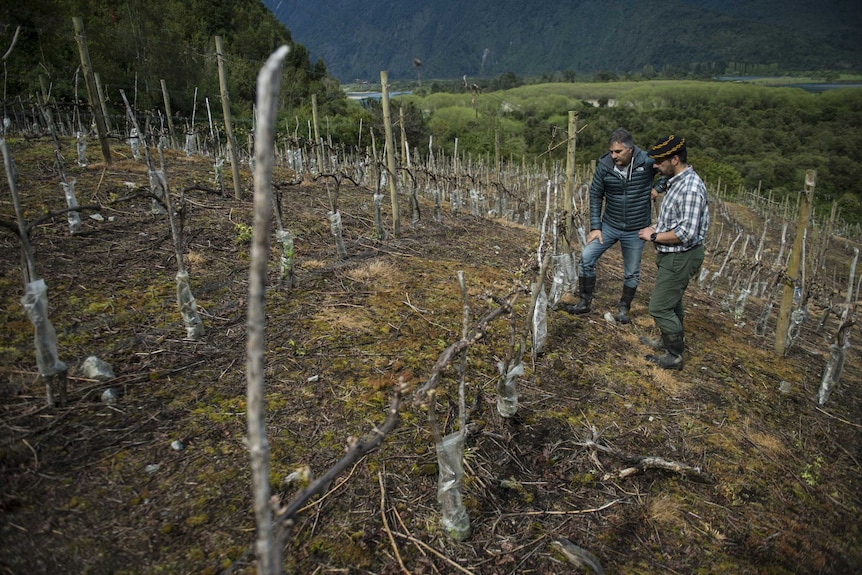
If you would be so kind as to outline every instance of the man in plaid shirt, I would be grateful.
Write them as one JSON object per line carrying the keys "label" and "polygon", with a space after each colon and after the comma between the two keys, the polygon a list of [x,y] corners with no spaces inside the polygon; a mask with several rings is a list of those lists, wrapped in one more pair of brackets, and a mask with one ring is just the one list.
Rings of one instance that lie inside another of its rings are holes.
{"label": "man in plaid shirt", "polygon": [[685,139],[674,134],[658,141],[647,153],[654,160],[654,166],[662,175],[668,177],[667,188],[656,225],[639,230],[639,238],[653,242],[657,253],[656,263],[658,268],[655,286],[649,302],[649,311],[661,333],[661,341],[643,338],[643,342],[652,347],[665,350],[664,355],[648,355],[647,359],[665,369],[682,369],[685,346],[683,296],[691,278],[699,272],[704,258],[704,242],[710,222],[707,193],[704,183],[687,161],[687,151]]}

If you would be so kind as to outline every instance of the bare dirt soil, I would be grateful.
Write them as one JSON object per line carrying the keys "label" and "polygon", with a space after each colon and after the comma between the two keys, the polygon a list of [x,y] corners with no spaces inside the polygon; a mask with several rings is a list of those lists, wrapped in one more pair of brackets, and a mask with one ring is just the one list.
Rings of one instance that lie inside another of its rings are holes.
{"label": "bare dirt soil", "polygon": [[[765,338],[753,334],[763,301],[750,301],[745,318],[735,319],[698,284],[687,291],[688,360],[682,372],[664,372],[647,364],[638,336],[655,334],[645,305],[655,276],[651,252],[645,250],[642,282],[629,325],[608,323],[602,314],[614,310],[621,286],[620,251],[614,247],[600,263],[598,296],[591,315],[576,317],[550,310],[545,353],[526,360],[517,417],[503,420],[496,408],[497,361],[507,355],[512,327],[507,316],[491,324],[487,336],[469,349],[465,372],[469,420],[463,491],[473,533],[461,543],[448,538],[440,525],[435,445],[424,408],[406,396],[395,432],[305,507],[284,552],[286,573],[539,574],[590,572],[569,563],[552,541],[562,537],[594,553],[608,573],[747,574],[842,574],[862,571],[862,356],[851,346],[841,382],[824,408],[814,401],[836,319],[816,334],[812,318],[785,359],[773,353],[774,317]],[[166,172],[182,215],[183,253],[206,332],[201,341],[187,341],[176,301],[176,254],[166,216],[152,215],[146,166],[117,146],[113,165],[67,166],[82,206],[84,232],[71,237],[64,216],[45,219],[32,232],[36,271],[48,284],[50,318],[57,332],[59,356],[69,367],[67,404],[49,409],[35,362],[33,326],[20,306],[23,286],[14,212],[5,178],[0,196],[0,361],[0,573],[177,574],[254,573],[251,475],[246,444],[245,326],[252,180],[244,165],[243,200],[212,193],[212,160],[167,151]],[[306,465],[317,477],[341,457],[351,437],[363,437],[384,420],[396,381],[415,389],[425,383],[441,351],[461,338],[464,306],[455,276],[464,270],[473,321],[498,305],[485,294],[501,299],[536,276],[538,231],[445,208],[438,222],[426,202],[419,224],[410,225],[407,198],[403,199],[400,237],[376,238],[371,191],[344,182],[338,198],[349,257],[339,260],[327,218],[334,187],[326,178],[298,183],[296,175],[280,168],[276,175],[285,225],[296,238],[296,288],[280,289],[274,249],[267,302],[267,411],[273,492],[288,501],[300,487],[286,478]],[[50,140],[10,140],[27,222],[65,207]],[[446,433],[457,426],[457,369],[451,367],[438,387],[438,417]],[[621,473],[646,455],[701,469],[700,475],[650,468]],[[84,377],[79,366],[91,355],[110,363],[116,376],[106,382]],[[523,334],[529,299],[526,295],[515,303],[515,329]],[[114,404],[101,401],[109,387],[120,395]],[[762,222],[748,231],[759,238]]]}

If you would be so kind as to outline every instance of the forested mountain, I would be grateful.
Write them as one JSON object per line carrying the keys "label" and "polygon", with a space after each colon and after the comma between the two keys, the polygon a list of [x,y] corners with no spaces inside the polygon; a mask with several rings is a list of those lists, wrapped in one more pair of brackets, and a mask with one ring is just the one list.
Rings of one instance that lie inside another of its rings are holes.
{"label": "forested mountain", "polygon": [[[385,69],[392,79],[416,78],[418,72],[427,78],[493,77],[509,71],[522,76],[560,75],[564,78],[601,71],[648,76],[661,72],[698,76],[743,73],[769,73],[806,70],[862,70],[862,13],[856,0],[813,1],[809,0],[690,0],[629,2],[585,0],[534,2],[519,0],[430,0],[417,4],[395,0],[263,0],[270,9],[313,54],[324,59],[330,72],[343,82],[358,79],[373,81]],[[413,59],[419,59],[422,69],[417,70]]]}
{"label": "forested mountain", "polygon": [[45,88],[55,101],[71,102],[77,89],[78,99],[86,98],[85,83],[77,70],[80,65],[72,18],[81,17],[84,23],[87,45],[94,69],[105,85],[106,99],[116,107],[122,108],[119,90],[123,89],[142,108],[162,103],[161,80],[165,80],[176,112],[191,115],[196,92],[199,113],[204,96],[218,100],[219,86],[214,36],[222,36],[228,72],[228,87],[232,102],[240,110],[251,110],[256,74],[268,55],[281,44],[289,44],[292,48],[286,62],[284,100],[288,106],[307,101],[311,92],[317,93],[321,105],[331,97],[344,100],[338,82],[328,77],[322,61],[312,64],[305,46],[293,42],[289,31],[257,0],[158,0],[28,0],[0,3],[0,51],[9,53],[5,61],[4,99],[26,98]]}

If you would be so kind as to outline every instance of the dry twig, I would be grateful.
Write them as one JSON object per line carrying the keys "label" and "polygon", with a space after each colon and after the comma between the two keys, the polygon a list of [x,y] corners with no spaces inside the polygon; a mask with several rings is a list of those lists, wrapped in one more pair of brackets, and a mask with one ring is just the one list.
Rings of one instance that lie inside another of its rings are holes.
{"label": "dry twig", "polygon": [[281,545],[287,538],[294,525],[296,516],[310,499],[325,490],[332,480],[343,472],[349,466],[374,449],[381,443],[385,436],[397,426],[399,419],[399,410],[401,399],[401,388],[396,388],[390,405],[388,417],[380,427],[376,427],[362,440],[353,440],[346,453],[329,469],[322,476],[315,480],[306,488],[294,497],[290,504],[278,510],[274,523],[281,527],[277,540]]}
{"label": "dry twig", "polygon": [[377,473],[381,492],[380,504],[381,508],[381,517],[383,525],[391,544],[393,551],[401,569],[406,575],[411,575],[410,571],[405,567],[393,535],[388,523],[388,520],[386,516],[385,499],[385,490],[383,478],[383,471]]}
{"label": "dry twig", "polygon": [[657,456],[630,456],[618,450],[601,444],[597,442],[600,435],[594,427],[590,430],[590,435],[585,441],[576,443],[576,445],[603,452],[617,457],[630,465],[616,473],[608,473],[603,476],[603,480],[608,480],[615,477],[622,479],[648,469],[660,469],[673,471],[696,481],[707,483],[714,483],[713,478],[699,467],[695,467],[682,463],[665,459]]}

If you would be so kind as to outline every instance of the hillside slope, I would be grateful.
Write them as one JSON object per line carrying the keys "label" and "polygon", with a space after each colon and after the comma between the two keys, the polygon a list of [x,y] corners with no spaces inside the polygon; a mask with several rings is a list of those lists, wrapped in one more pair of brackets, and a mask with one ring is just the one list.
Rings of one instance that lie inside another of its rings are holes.
{"label": "hillside slope", "polygon": [[[824,409],[813,403],[827,346],[810,321],[786,359],[774,356],[770,338],[752,334],[763,301],[752,301],[743,317],[735,318],[719,306],[723,294],[692,285],[687,298],[690,354],[683,372],[665,373],[646,363],[637,336],[654,332],[645,304],[655,275],[650,253],[644,252],[644,279],[630,325],[608,324],[601,315],[615,306],[622,275],[616,248],[602,260],[595,313],[580,318],[550,311],[545,353],[524,363],[517,418],[501,419],[496,408],[497,361],[508,354],[512,330],[507,317],[492,323],[487,335],[468,350],[465,379],[469,416],[464,494],[473,534],[462,543],[447,539],[439,524],[436,457],[427,411],[407,397],[397,429],[305,509],[285,551],[288,573],[399,573],[466,573],[569,573],[552,540],[561,536],[595,553],[608,573],[702,573],[845,574],[862,570],[862,393],[862,354],[851,346],[842,382]],[[183,210],[184,254],[207,333],[201,342],[186,341],[175,298],[176,261],[166,220],[151,214],[146,168],[134,159],[71,169],[82,206],[101,203],[102,221],[84,217],[84,232],[71,238],[63,216],[46,220],[33,230],[37,272],[48,282],[50,317],[58,332],[59,356],[71,366],[67,406],[47,409],[34,361],[33,328],[21,308],[20,260],[9,193],[0,194],[0,322],[0,541],[0,571],[12,573],[253,573],[254,532],[245,418],[245,323],[251,178],[243,165],[243,201],[211,193],[211,160],[168,150],[165,169]],[[344,182],[337,194],[349,257],[338,259],[327,216],[336,190],[330,179],[300,179],[281,167],[276,175],[284,221],[296,239],[297,288],[276,289],[275,256],[267,300],[267,416],[274,492],[287,501],[297,489],[287,478],[305,465],[317,477],[342,456],[346,445],[382,421],[397,381],[414,390],[425,383],[441,351],[462,337],[463,302],[455,277],[464,270],[473,322],[536,273],[537,230],[444,209],[438,221],[424,198],[421,220],[397,238],[376,240],[370,190]],[[49,140],[11,140],[27,221],[64,206]],[[457,368],[444,371],[438,394],[438,419],[447,432],[457,419]],[[84,377],[79,366],[91,354],[110,362],[117,377],[103,382]],[[701,469],[697,475],[652,468],[625,472],[646,455]],[[730,215],[759,237],[763,221],[734,205]],[[523,333],[529,297],[515,300],[515,330]],[[723,248],[711,249],[706,262],[715,269],[721,262]],[[109,387],[120,392],[115,404],[100,400]],[[74,142],[65,142],[64,154],[74,157]],[[823,333],[834,333],[834,317]]]}
{"label": "hillside slope", "polygon": [[600,70],[618,73],[661,71],[667,66],[720,76],[728,64],[775,65],[777,70],[862,70],[862,52],[858,40],[862,27],[857,3],[846,0],[818,3],[799,0],[788,2],[715,2],[708,0],[665,2],[649,0],[634,6],[625,3],[588,1],[531,3],[518,0],[481,0],[466,3],[449,0],[434,0],[416,5],[395,0],[383,0],[371,3],[356,0],[263,0],[269,9],[314,56],[324,58],[328,71],[346,83],[360,78],[374,83],[383,69],[394,79],[416,78],[414,59],[419,57],[424,78],[458,78],[468,76],[497,76],[507,71],[527,77],[569,71],[588,75]]}

